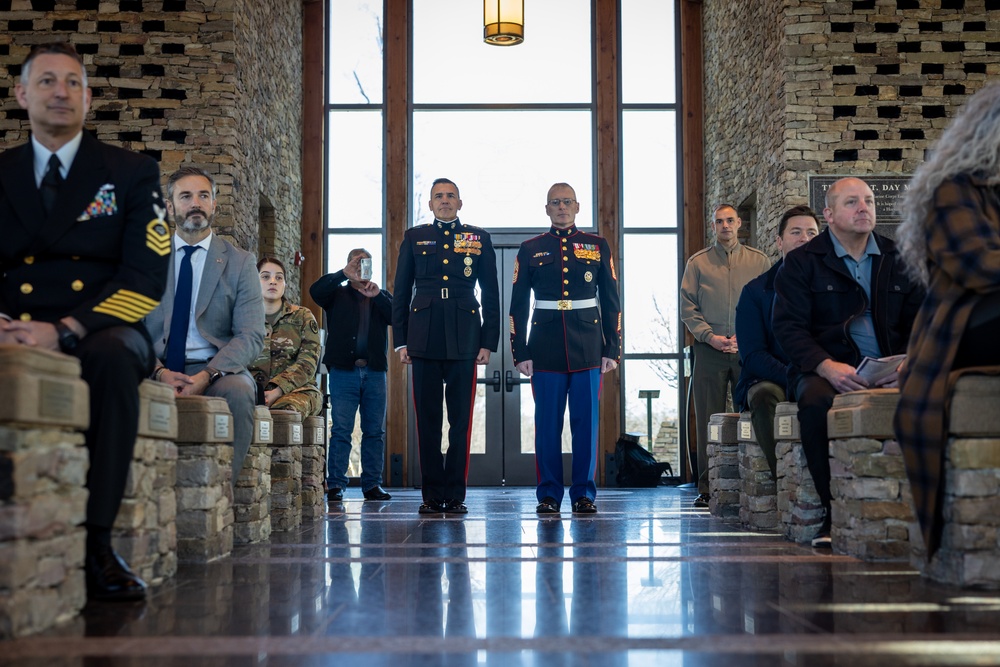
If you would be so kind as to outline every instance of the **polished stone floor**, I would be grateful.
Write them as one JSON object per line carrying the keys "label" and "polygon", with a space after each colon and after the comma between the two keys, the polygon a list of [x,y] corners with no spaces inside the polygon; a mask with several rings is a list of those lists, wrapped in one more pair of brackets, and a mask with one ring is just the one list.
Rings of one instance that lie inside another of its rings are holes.
{"label": "polished stone floor", "polygon": [[728,665],[866,666],[1000,664],[1000,594],[957,590],[925,582],[906,564],[871,564],[789,543],[776,534],[751,533],[691,508],[692,490],[663,487],[655,489],[600,491],[597,516],[575,517],[566,508],[559,518],[538,520],[533,489],[471,489],[467,502],[471,512],[462,519],[418,516],[419,490],[393,489],[393,501],[366,504],[352,487],[342,508],[289,534],[276,534],[269,544],[237,548],[231,558],[201,566],[182,566],[175,579],[154,589],[142,605],[91,605],[78,620],[41,636],[0,643],[0,665],[180,667],[486,665],[505,667]]}

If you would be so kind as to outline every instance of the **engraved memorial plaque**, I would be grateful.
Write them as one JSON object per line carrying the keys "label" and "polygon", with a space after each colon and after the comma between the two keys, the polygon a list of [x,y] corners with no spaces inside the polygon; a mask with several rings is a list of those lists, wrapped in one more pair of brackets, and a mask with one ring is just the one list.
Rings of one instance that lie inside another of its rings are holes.
{"label": "engraved memorial plaque", "polygon": [[292,425],[292,443],[302,443],[302,425],[298,423]]}
{"label": "engraved memorial plaque", "polygon": [[778,436],[784,437],[788,437],[792,435],[792,418],[789,416],[778,417]]}
{"label": "engraved memorial plaque", "polygon": [[229,420],[230,422],[229,415],[219,414],[214,416],[214,432],[216,438],[225,439],[230,437]]}
{"label": "engraved memorial plaque", "polygon": [[709,440],[714,442],[720,440],[720,429],[719,425],[712,424],[714,425],[709,425]]}
{"label": "engraved memorial plaque", "polygon": [[42,378],[39,382],[39,416],[58,421],[64,421],[71,420],[73,416],[75,389],[73,385],[64,382],[54,381]]}
{"label": "engraved memorial plaque", "polygon": [[258,422],[259,426],[258,433],[258,437],[261,441],[265,442],[269,442],[271,438],[271,422],[262,420],[263,421]]}
{"label": "engraved memorial plaque", "polygon": [[149,413],[148,426],[150,431],[161,433],[170,433],[170,428],[171,406],[167,404],[152,401],[149,405]]}
{"label": "engraved memorial plaque", "polygon": [[744,440],[748,440],[752,439],[752,424],[748,421],[741,421],[740,424],[740,438]]}

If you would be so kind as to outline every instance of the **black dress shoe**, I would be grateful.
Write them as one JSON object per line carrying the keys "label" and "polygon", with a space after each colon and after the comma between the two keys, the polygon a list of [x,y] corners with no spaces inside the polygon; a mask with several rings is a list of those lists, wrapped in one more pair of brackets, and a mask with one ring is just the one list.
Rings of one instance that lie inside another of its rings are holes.
{"label": "black dress shoe", "polygon": [[709,503],[710,497],[708,493],[703,493],[698,495],[693,503],[693,507],[698,508],[709,508]]}
{"label": "black dress shoe", "polygon": [[328,490],[327,493],[327,501],[331,503],[338,503],[343,501],[343,490],[335,487]]}
{"label": "black dress shoe", "polygon": [[559,504],[551,497],[546,497],[540,501],[536,507],[536,514],[558,514],[560,510]]}
{"label": "black dress shoe", "polygon": [[578,514],[590,514],[597,513],[597,509],[594,501],[587,497],[581,497],[573,503],[573,513]]}
{"label": "black dress shoe", "polygon": [[448,514],[468,514],[468,509],[464,502],[457,500],[446,501],[444,508],[444,512]]}
{"label": "black dress shoe", "polygon": [[442,514],[445,510],[444,503],[437,501],[430,500],[421,504],[418,509],[418,514]]}
{"label": "black dress shoe", "polygon": [[392,496],[378,485],[363,492],[365,500],[382,501],[390,500]]}
{"label": "black dress shoe", "polygon": [[114,551],[110,545],[101,545],[86,555],[84,567],[88,599],[106,601],[130,601],[143,600],[146,595],[147,585],[130,570],[124,561]]}

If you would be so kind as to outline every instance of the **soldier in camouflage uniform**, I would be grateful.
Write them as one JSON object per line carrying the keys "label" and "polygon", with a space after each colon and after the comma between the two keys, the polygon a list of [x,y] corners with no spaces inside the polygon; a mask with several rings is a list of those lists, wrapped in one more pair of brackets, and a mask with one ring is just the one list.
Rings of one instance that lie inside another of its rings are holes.
{"label": "soldier in camouflage uniform", "polygon": [[316,319],[308,308],[291,304],[284,299],[285,284],[283,263],[273,258],[263,258],[257,263],[265,307],[266,335],[262,352],[249,368],[263,394],[263,402],[271,409],[295,410],[305,417],[319,414],[322,406],[322,396],[315,383],[320,351],[319,329]]}

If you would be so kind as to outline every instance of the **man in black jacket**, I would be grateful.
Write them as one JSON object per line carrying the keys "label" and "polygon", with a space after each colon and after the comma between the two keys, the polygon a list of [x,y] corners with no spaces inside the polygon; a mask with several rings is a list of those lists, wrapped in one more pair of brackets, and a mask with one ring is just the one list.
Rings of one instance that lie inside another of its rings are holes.
{"label": "man in black jacket", "polygon": [[89,455],[85,575],[88,598],[106,600],[135,600],[144,598],[146,587],[111,547],[111,531],[124,494],[138,428],[139,410],[138,385],[153,369],[154,359],[149,338],[139,321],[157,306],[164,293],[171,247],[156,162],[147,157],[102,143],[82,129],[91,98],[83,63],[73,46],[62,42],[35,45],[24,62],[15,90],[18,103],[27,110],[32,132],[31,141],[0,154],[0,303],[0,343],[25,344],[77,356],[90,391],[90,425],[85,437]]}
{"label": "man in black jacket", "polygon": [[788,359],[775,340],[771,324],[774,298],[774,280],[784,258],[790,251],[807,243],[819,233],[819,222],[814,212],[807,206],[794,206],[783,214],[778,227],[777,247],[782,258],[765,272],[745,285],[736,306],[735,327],[738,340],[741,369],[739,379],[733,393],[733,401],[737,410],[749,409],[754,433],[771,470],[772,478],[776,479],[776,461],[774,431],[774,418],[777,404],[787,400],[787,387],[789,367]]}
{"label": "man in black jacket", "polygon": [[310,296],[326,313],[327,338],[323,363],[327,366],[332,418],[330,445],[328,452],[327,493],[328,502],[337,503],[343,501],[343,491],[348,485],[347,473],[355,415],[360,410],[362,435],[361,446],[361,484],[365,500],[385,501],[392,497],[381,488],[384,463],[386,399],[387,347],[387,331],[392,315],[392,295],[372,281],[361,277],[361,261],[373,257],[367,250],[361,248],[350,251],[347,265],[340,271],[323,276],[310,287]]}
{"label": "man in black jacket", "polygon": [[[830,468],[826,418],[835,394],[870,388],[855,369],[865,355],[876,358],[904,353],[917,310],[925,292],[906,277],[895,243],[873,231],[877,220],[873,193],[865,182],[853,177],[836,181],[827,191],[824,216],[829,226],[810,243],[788,254],[774,281],[776,294],[772,324],[775,336],[794,367],[790,384],[797,398],[803,448],[814,483],[826,516],[812,546],[830,548]],[[883,387],[896,386],[897,376],[895,372],[876,384]]]}

